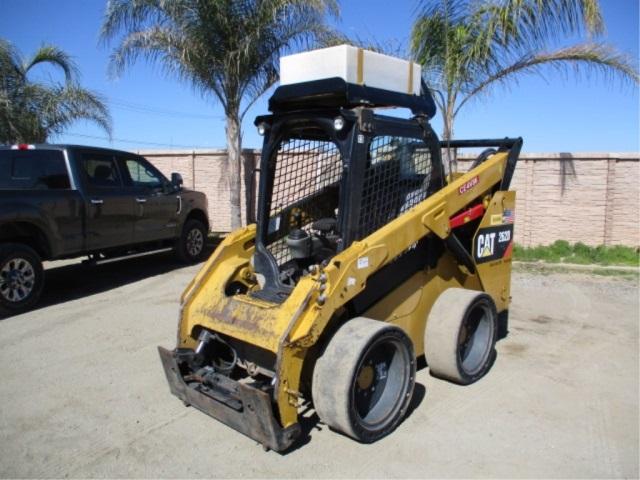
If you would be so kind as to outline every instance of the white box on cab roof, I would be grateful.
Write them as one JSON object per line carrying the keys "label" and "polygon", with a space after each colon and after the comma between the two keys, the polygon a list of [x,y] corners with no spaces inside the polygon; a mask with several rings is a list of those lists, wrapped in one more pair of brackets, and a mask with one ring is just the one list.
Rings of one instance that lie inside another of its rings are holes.
{"label": "white box on cab roof", "polygon": [[416,63],[348,45],[338,46],[304,52],[280,58],[280,85],[286,85],[323,79],[335,77],[339,77],[350,83],[368,86],[408,94],[420,95],[421,88],[421,67]]}

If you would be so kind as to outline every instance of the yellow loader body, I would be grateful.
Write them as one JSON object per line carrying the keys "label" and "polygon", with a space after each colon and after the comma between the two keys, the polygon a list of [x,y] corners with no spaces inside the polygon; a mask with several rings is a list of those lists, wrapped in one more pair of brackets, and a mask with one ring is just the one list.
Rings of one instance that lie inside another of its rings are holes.
{"label": "yellow loader body", "polygon": [[[359,238],[354,234],[348,243],[339,239],[334,253],[317,263],[302,258],[297,276],[285,277],[286,267],[278,267],[279,296],[268,292],[268,270],[259,265],[258,246],[285,240],[293,252],[310,224],[309,213],[331,193],[326,185],[312,202],[302,203],[296,197],[276,215],[265,206],[257,222],[227,235],[183,293],[176,350],[159,349],[171,391],[183,400],[262,443],[267,448],[284,451],[301,435],[299,416],[301,406],[310,400],[312,370],[335,334],[353,315],[396,326],[410,339],[412,358],[424,356],[428,315],[443,292],[455,288],[483,292],[489,296],[499,317],[508,312],[515,204],[515,192],[507,190],[522,141],[506,139],[467,173],[445,175],[434,191],[375,230]],[[353,139],[347,155],[355,172],[357,157],[367,169],[383,164],[400,143],[387,147],[381,161],[360,150],[363,136],[376,137],[359,112],[353,121]],[[374,375],[387,382],[387,373],[362,367],[356,383],[368,388]],[[343,193],[325,212],[346,209],[351,197]],[[261,197],[271,194],[275,177],[261,179]],[[274,147],[272,156],[264,152],[261,171],[272,167],[279,148]],[[338,219],[342,233],[349,229],[349,218]],[[439,144],[431,150],[432,159],[439,155]],[[434,137],[426,130],[424,142]],[[289,227],[287,235],[278,232]],[[426,256],[421,252],[438,252]]]}

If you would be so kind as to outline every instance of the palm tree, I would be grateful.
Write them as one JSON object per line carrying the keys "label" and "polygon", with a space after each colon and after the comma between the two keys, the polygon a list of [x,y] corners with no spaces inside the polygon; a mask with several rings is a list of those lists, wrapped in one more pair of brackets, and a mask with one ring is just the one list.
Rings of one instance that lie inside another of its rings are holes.
{"label": "palm tree", "polygon": [[[241,226],[241,125],[248,108],[278,80],[278,55],[302,43],[312,44],[330,33],[324,22],[327,14],[338,15],[336,0],[108,0],[101,36],[104,41],[113,40],[120,32],[124,33],[112,55],[111,63],[114,73],[120,73],[140,56],[154,62],[159,62],[166,72],[188,82],[205,96],[212,96],[220,102],[226,117],[226,134],[228,154],[228,179],[230,192],[231,226],[233,230]],[[249,201],[246,210],[250,212]]]}
{"label": "palm tree", "polygon": [[[51,135],[60,134],[71,124],[80,118],[94,122],[111,135],[111,120],[108,110],[98,95],[81,87],[78,83],[79,74],[77,68],[71,58],[57,47],[46,45],[39,48],[31,58],[25,60],[12,44],[0,38],[0,143],[44,143]],[[43,83],[30,80],[28,75],[35,67],[44,64],[51,64],[61,69],[65,76],[65,83]]]}
{"label": "palm tree", "polygon": [[[627,57],[606,44],[591,40],[605,31],[598,0],[503,0],[499,2],[492,0],[423,0],[422,10],[413,27],[411,45],[414,56],[423,67],[424,76],[431,88],[444,122],[443,140],[452,139],[455,117],[468,102],[481,94],[486,94],[494,85],[517,81],[519,75],[534,73],[543,74],[542,67],[546,65],[564,72],[569,69],[593,71],[634,83],[639,81],[638,71]],[[549,46],[576,35],[589,37],[586,42],[553,49]]]}

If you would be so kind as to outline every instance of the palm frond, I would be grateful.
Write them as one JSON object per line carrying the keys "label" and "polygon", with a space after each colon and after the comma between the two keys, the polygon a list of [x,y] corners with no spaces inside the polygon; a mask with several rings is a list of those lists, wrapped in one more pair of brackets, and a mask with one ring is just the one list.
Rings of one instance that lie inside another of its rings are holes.
{"label": "palm frond", "polygon": [[617,80],[624,84],[636,85],[640,83],[640,76],[637,68],[628,56],[617,51],[610,46],[602,43],[585,43],[547,52],[529,52],[510,64],[503,67],[487,76],[471,87],[454,110],[455,115],[470,100],[475,96],[485,91],[494,84],[500,83],[505,84],[510,81],[516,81],[519,75],[535,73],[542,73],[540,69],[545,66],[553,68],[560,73],[567,73],[571,70],[576,75],[584,74],[590,76],[595,73],[609,81]]}
{"label": "palm frond", "polygon": [[79,120],[86,120],[96,124],[100,127],[111,137],[112,131],[112,123],[111,118],[102,98],[98,95],[78,86],[72,85],[53,90],[51,95],[46,99],[47,103],[40,106],[48,113],[44,125],[49,135],[62,133],[71,124]]}
{"label": "palm frond", "polygon": [[172,6],[161,0],[108,0],[106,6],[103,23],[100,32],[100,38],[103,43],[107,43],[121,31],[133,31],[140,30],[144,24],[156,24],[163,25],[166,21],[165,8]]}
{"label": "palm frond", "polygon": [[478,1],[472,3],[468,15],[468,22],[480,31],[482,42],[478,44],[478,48],[491,48],[492,43],[518,45],[522,48],[547,48],[550,39],[560,36],[598,36],[604,32],[604,24],[598,0],[506,0],[502,2]]}
{"label": "palm frond", "polygon": [[[25,61],[16,49],[7,41],[0,39],[0,143],[25,142],[45,142],[50,135],[62,132],[69,124],[78,119],[91,120],[111,135],[111,119],[103,100],[97,95],[79,86],[77,82],[78,73],[74,63],[66,53],[53,46],[42,46],[30,59]],[[38,65],[47,63],[59,67],[65,72],[66,83],[43,83],[32,81],[27,78],[28,70]]]}
{"label": "palm frond", "polygon": [[598,0],[423,0],[412,30],[411,47],[413,55],[423,67],[423,74],[427,83],[440,93],[440,101],[443,105],[442,113],[449,132],[457,112],[474,96],[487,92],[492,85],[516,81],[519,75],[534,72],[543,73],[542,66],[546,65],[562,73],[570,71],[592,73],[597,72],[621,79],[625,83],[637,84],[637,66],[629,58],[607,45],[591,41],[549,52],[551,46],[564,39],[576,36],[596,37],[605,31]]}
{"label": "palm frond", "polygon": [[22,67],[22,61],[21,56],[17,49],[9,42],[1,38],[0,39],[0,74],[4,80],[9,77],[13,78],[25,76]]}
{"label": "palm frond", "polygon": [[33,56],[24,62],[23,67],[24,74],[39,64],[51,64],[61,69],[64,73],[66,81],[70,83],[77,80],[79,77],[79,71],[75,63],[69,55],[57,47],[50,45],[43,45],[37,50]]}

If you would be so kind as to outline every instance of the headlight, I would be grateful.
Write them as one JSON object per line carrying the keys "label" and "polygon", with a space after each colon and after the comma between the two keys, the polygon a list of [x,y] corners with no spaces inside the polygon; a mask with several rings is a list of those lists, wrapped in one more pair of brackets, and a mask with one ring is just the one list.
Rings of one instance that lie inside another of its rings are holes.
{"label": "headlight", "polygon": [[343,117],[339,116],[335,118],[333,123],[335,131],[340,131],[344,128],[345,122]]}

